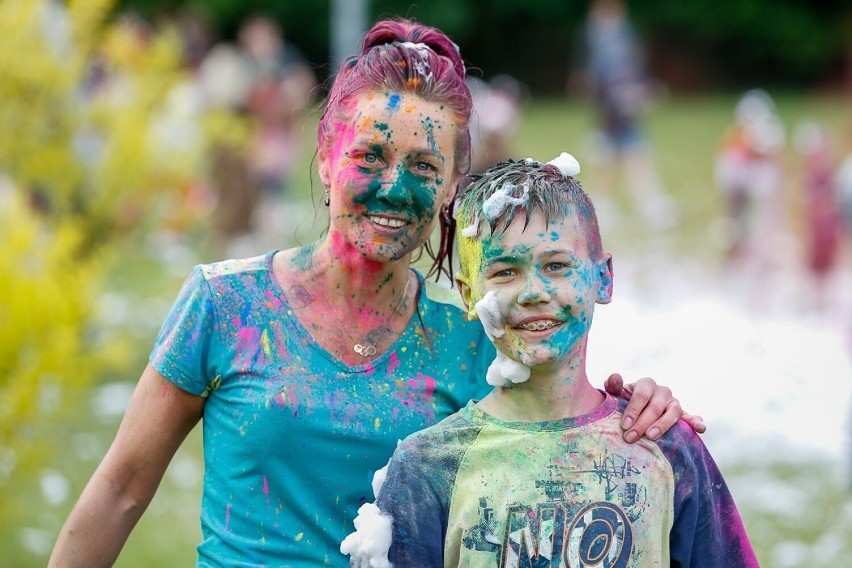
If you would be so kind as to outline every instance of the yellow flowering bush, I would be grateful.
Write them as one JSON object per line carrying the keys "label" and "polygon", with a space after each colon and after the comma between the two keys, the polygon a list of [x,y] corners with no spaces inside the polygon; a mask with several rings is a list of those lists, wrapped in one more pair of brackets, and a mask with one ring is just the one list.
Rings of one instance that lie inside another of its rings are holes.
{"label": "yellow flowering bush", "polygon": [[[134,229],[156,225],[162,213],[178,210],[190,187],[201,183],[204,151],[216,126],[231,118],[211,115],[195,102],[191,78],[182,66],[179,37],[172,29],[154,32],[123,16],[110,20],[114,0],[3,0],[0,4],[0,492],[5,495],[0,511],[0,552],[7,559],[9,542],[26,521],[33,524],[38,508],[17,493],[24,484],[37,485],[32,476],[48,465],[68,413],[89,387],[109,373],[126,376],[127,337],[115,337],[97,317],[97,302],[104,292],[102,281],[112,259],[124,257],[132,246],[139,247]],[[204,210],[185,214],[203,216]]]}

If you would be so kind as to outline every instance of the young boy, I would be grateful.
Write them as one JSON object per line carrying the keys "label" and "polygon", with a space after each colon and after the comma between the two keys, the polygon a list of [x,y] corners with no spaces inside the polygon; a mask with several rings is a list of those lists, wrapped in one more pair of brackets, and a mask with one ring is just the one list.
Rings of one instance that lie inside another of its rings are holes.
{"label": "young boy", "polygon": [[[613,282],[611,254],[603,251],[594,207],[573,176],[579,172],[577,161],[565,153],[546,165],[532,160],[502,162],[488,170],[456,197],[460,261],[458,284],[470,317],[479,319],[499,352],[486,377],[496,388],[488,395],[432,427],[407,437],[395,451],[375,504],[363,507],[354,532],[342,545],[356,566],[435,567],[644,567],[649,566],[750,567],[758,565],[728,488],[702,441],[682,421],[657,441],[642,440],[631,446],[623,442],[619,423],[624,404],[592,387],[585,372],[586,346],[595,304],[610,302]],[[381,552],[371,559],[363,552],[370,547]]]}

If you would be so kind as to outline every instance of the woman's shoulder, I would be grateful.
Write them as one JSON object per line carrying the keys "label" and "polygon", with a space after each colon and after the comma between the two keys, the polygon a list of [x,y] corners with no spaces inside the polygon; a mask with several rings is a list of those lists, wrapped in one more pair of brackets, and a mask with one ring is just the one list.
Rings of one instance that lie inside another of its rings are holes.
{"label": "woman's shoulder", "polygon": [[201,272],[207,280],[253,272],[270,270],[272,259],[276,251],[271,251],[262,255],[247,258],[231,259],[205,264],[198,264],[195,269]]}

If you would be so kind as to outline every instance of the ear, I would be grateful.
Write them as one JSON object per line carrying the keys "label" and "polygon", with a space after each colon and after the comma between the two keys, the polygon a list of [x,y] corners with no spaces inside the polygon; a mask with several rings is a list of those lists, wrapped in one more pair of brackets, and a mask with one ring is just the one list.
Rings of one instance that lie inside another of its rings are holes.
{"label": "ear", "polygon": [[606,252],[598,264],[599,276],[599,285],[596,302],[600,304],[605,304],[610,303],[613,291],[613,278],[612,257],[611,253]]}
{"label": "ear", "polygon": [[460,179],[460,175],[458,173],[454,172],[449,180],[448,190],[442,200],[442,207],[449,207],[452,203],[455,196],[459,188]]}
{"label": "ear", "polygon": [[321,182],[327,188],[331,186],[331,165],[327,150],[320,148],[318,152],[318,171]]}
{"label": "ear", "polygon": [[461,298],[467,312],[467,316],[469,320],[478,320],[478,314],[476,313],[475,304],[472,298],[472,291],[465,278],[457,275],[456,280],[456,284],[460,292]]}

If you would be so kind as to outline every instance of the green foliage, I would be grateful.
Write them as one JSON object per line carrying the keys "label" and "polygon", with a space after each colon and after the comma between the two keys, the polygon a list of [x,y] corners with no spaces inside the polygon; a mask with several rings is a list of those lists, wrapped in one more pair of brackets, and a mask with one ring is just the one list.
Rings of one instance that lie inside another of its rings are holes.
{"label": "green foliage", "polygon": [[[692,73],[704,75],[702,85],[717,87],[769,86],[810,86],[842,73],[843,60],[848,57],[852,35],[852,7],[844,0],[813,2],[809,0],[712,0],[639,2],[627,1],[631,15],[643,37],[647,38],[656,69],[671,69],[672,65],[689,66]],[[366,0],[369,21],[385,17],[411,17],[444,30],[460,45],[469,64],[482,70],[486,77],[508,72],[527,83],[538,94],[562,92],[575,38],[590,2],[567,2],[560,0],[437,0],[426,2],[404,0]],[[266,13],[279,21],[289,36],[323,72],[329,55],[330,1],[268,2],[257,0],[122,0],[119,5],[152,18],[191,6],[207,15],[222,38],[233,38],[241,20],[253,13]]]}
{"label": "green foliage", "polygon": [[[4,0],[0,5],[0,195],[0,492],[4,495],[0,512],[0,533],[11,539],[28,538],[42,549],[46,538],[40,531],[26,533],[22,520],[34,521],[42,499],[31,494],[46,466],[69,454],[67,419],[78,416],[93,384],[111,374],[124,374],[128,360],[130,330],[113,334],[101,312],[104,275],[118,256],[127,254],[138,227],[150,225],[158,210],[174,207],[184,188],[202,177],[201,167],[206,144],[216,137],[234,136],[234,117],[186,112],[186,79],[177,35],[169,30],[147,35],[126,20],[105,24],[113,6],[112,0],[79,0],[66,4],[49,0]],[[7,550],[0,554],[4,561],[22,556]]]}

